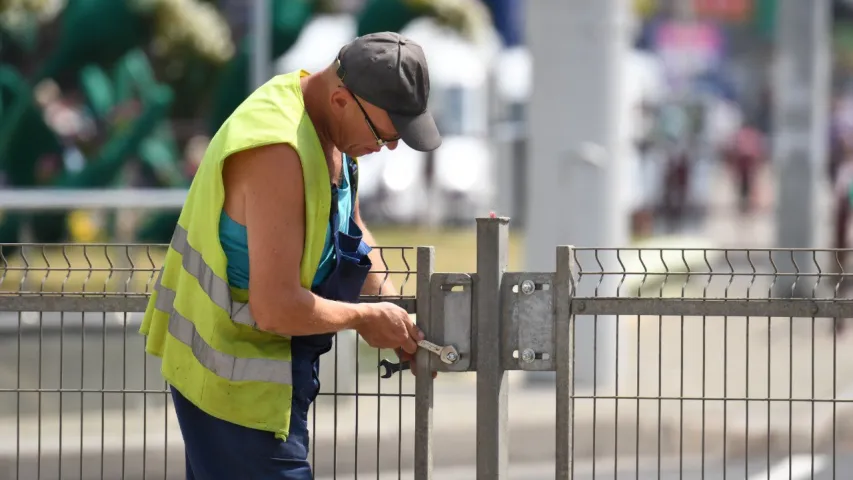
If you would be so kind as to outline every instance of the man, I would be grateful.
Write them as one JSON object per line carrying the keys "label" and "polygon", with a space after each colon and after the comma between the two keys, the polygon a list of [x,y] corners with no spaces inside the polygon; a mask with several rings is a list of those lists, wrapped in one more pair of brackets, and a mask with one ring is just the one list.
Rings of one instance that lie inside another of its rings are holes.
{"label": "man", "polygon": [[149,353],[162,357],[162,372],[170,387],[186,448],[187,478],[309,479],[307,411],[318,393],[319,356],[331,349],[334,332],[353,328],[373,347],[397,349],[402,360],[412,360],[422,335],[404,310],[390,303],[357,304],[358,294],[395,294],[394,287],[370,270],[383,263],[367,245],[374,243],[358,212],[356,157],[379,151],[383,146],[394,150],[400,139],[416,150],[431,151],[442,143],[435,122],[427,110],[429,75],[422,47],[395,33],[365,35],[344,46],[328,69],[314,74],[302,71],[276,76],[249,96],[228,119],[212,139],[190,189],[141,328]]}

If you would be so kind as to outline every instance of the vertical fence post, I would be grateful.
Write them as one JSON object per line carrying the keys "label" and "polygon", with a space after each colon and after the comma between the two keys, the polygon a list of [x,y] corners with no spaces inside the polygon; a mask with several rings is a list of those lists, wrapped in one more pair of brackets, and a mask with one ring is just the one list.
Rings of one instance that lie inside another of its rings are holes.
{"label": "vertical fence post", "polygon": [[573,295],[572,266],[573,249],[569,246],[558,246],[556,253],[556,270],[554,286],[555,317],[556,405],[556,455],[555,476],[556,480],[569,480],[572,474],[572,436],[573,432],[572,415],[573,376],[572,371],[574,353],[573,344],[573,321],[570,302]]}
{"label": "vertical fence post", "polygon": [[[250,81],[251,90],[258,88],[271,78],[273,69],[272,46],[272,32],[271,5],[270,0],[253,0],[252,5],[252,12],[249,35],[251,36],[252,48],[251,56]],[[250,91],[243,94],[248,95]]]}
{"label": "vertical fence post", "polygon": [[[415,462],[414,466],[415,480],[430,480],[432,476],[433,460],[432,456],[433,404],[433,381],[430,362],[432,354],[425,349],[419,349],[416,359],[415,406]],[[431,338],[432,331],[430,305],[430,286],[431,276],[434,271],[434,247],[417,247],[417,276],[416,297],[417,325],[423,331],[427,338]]]}
{"label": "vertical fence post", "polygon": [[477,411],[476,415],[477,467],[477,480],[505,479],[508,465],[508,375],[501,362],[501,350],[500,295],[502,278],[508,263],[509,219],[505,217],[477,219],[477,282],[474,288],[476,313],[475,329],[476,353]]}

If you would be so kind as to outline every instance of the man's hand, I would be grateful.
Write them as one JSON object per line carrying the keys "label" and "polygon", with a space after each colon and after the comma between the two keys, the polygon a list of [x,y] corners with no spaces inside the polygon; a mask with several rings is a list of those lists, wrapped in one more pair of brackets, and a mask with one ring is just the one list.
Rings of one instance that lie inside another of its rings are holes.
{"label": "man's hand", "polygon": [[400,349],[412,354],[416,353],[418,348],[417,342],[424,339],[424,335],[414,324],[405,309],[389,302],[382,302],[371,304],[362,304],[366,311],[356,330],[369,345],[375,348]]}

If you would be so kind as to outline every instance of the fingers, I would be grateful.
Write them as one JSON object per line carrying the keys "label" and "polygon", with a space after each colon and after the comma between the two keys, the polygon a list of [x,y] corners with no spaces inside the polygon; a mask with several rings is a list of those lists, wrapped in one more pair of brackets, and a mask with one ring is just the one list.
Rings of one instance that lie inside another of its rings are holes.
{"label": "fingers", "polygon": [[400,360],[403,361],[414,361],[415,357],[415,355],[404,351],[402,348],[396,348],[395,352]]}
{"label": "fingers", "polygon": [[407,313],[403,320],[404,325],[407,331],[406,338],[401,346],[403,350],[411,354],[415,354],[417,351],[417,342],[423,339],[424,335],[411,320]]}
{"label": "fingers", "polygon": [[418,347],[417,343],[413,340],[411,336],[408,336],[400,347],[406,352],[413,355],[417,352]]}
{"label": "fingers", "polygon": [[409,335],[412,338],[417,342],[421,341],[425,339],[425,334],[419,329],[415,323],[408,321],[406,324],[406,328],[408,329]]}

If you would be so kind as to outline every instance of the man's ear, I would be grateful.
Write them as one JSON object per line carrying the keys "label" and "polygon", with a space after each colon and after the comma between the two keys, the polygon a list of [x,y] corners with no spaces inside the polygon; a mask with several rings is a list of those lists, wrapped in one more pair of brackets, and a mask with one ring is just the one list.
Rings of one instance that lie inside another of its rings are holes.
{"label": "man's ear", "polygon": [[350,101],[350,97],[348,93],[342,88],[336,88],[332,93],[330,98],[331,106],[334,110],[339,111],[345,109]]}

